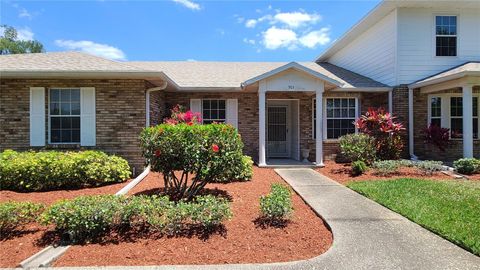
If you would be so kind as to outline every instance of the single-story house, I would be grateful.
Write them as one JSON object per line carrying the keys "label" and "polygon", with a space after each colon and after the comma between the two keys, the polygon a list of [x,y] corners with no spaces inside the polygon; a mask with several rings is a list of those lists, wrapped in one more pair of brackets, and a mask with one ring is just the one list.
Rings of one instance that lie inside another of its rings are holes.
{"label": "single-story house", "polygon": [[[448,2],[383,1],[313,62],[118,62],[78,52],[59,52],[0,56],[0,151],[7,149],[98,149],[125,157],[138,172],[144,164],[139,145],[139,134],[145,126],[159,124],[176,104],[184,105],[191,110],[202,114],[203,123],[225,122],[237,127],[245,145],[245,154],[252,156],[259,166],[275,165],[287,160],[299,162],[307,158],[313,165],[322,166],[324,159],[333,159],[338,153],[338,137],[357,131],[352,122],[370,107],[382,107],[394,114],[408,128],[405,134],[406,156],[423,159],[452,160],[462,157],[480,157],[479,121],[480,83],[480,8],[471,1],[461,1],[463,6]],[[423,131],[430,123],[450,128],[452,143],[444,153],[424,142]],[[457,24],[463,31],[457,34]]]}

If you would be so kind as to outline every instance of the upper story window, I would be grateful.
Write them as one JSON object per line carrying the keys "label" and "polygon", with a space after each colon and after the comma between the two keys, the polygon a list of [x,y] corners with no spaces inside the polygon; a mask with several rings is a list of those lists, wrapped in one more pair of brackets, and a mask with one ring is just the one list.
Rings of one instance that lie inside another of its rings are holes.
{"label": "upper story window", "polygon": [[80,143],[80,119],[81,115],[80,108],[80,89],[50,89],[49,102],[49,127],[50,143]]}
{"label": "upper story window", "polygon": [[202,99],[202,109],[203,123],[205,124],[209,124],[214,122],[219,123],[225,123],[226,121],[226,104],[225,100],[208,99],[204,99],[203,101]]}
{"label": "upper story window", "polygon": [[435,16],[436,26],[436,56],[457,56],[457,16]]}

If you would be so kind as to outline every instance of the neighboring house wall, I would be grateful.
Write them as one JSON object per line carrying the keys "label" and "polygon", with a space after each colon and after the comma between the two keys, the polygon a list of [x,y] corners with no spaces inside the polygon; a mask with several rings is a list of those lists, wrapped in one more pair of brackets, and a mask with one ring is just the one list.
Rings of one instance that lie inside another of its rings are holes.
{"label": "neighboring house wall", "polygon": [[[397,81],[396,85],[401,84],[409,84],[423,78],[437,73],[463,63],[467,61],[480,60],[480,9],[466,10],[467,9],[443,10],[423,8],[398,8],[398,68]],[[457,56],[435,56],[435,15],[457,15]]]}
{"label": "neighboring house wall", "polygon": [[[453,161],[463,157],[463,143],[462,139],[458,139],[450,140],[451,145],[447,147],[445,152],[440,151],[438,148],[430,144],[426,144],[424,138],[424,131],[428,124],[428,98],[429,94],[421,94],[419,90],[414,90],[414,102],[413,106],[414,114],[414,154],[418,156],[421,159],[432,160]],[[474,156],[478,158],[480,155],[480,140],[474,138]],[[452,93],[462,94],[462,89],[453,89],[435,93],[433,94]],[[480,87],[475,87],[472,93],[480,93]]]}
{"label": "neighboring house wall", "polygon": [[[96,149],[121,156],[127,159],[131,166],[135,167],[137,172],[143,168],[144,162],[139,144],[139,135],[145,124],[145,91],[147,87],[144,80],[79,80],[75,79],[61,80],[44,80],[2,79],[0,85],[0,151],[7,149],[23,150],[32,149],[69,149],[73,150],[84,149]],[[96,117],[96,145],[92,147],[81,147],[77,145],[49,145],[47,140],[45,147],[30,147],[29,136],[29,92],[29,87],[45,87],[46,108],[45,109],[46,129],[48,133],[48,88],[56,87],[95,87]]]}
{"label": "neighboring house wall", "polygon": [[395,85],[395,54],[396,32],[396,12],[393,11],[378,22],[373,26],[328,59],[328,62],[334,64],[391,86]]}

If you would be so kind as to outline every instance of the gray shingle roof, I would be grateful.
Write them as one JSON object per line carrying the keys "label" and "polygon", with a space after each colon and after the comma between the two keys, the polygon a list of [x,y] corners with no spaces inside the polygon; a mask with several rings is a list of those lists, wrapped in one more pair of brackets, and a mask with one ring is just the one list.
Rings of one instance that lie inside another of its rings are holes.
{"label": "gray shingle roof", "polygon": [[480,62],[475,61],[471,61],[462,64],[458,66],[445,70],[441,72],[428,77],[424,78],[413,83],[413,85],[420,85],[427,84],[434,81],[463,73],[468,72],[480,72]]}
{"label": "gray shingle roof", "polygon": [[[241,84],[248,80],[288,64],[287,62],[194,62],[190,61],[176,62],[118,62],[79,52],[53,52],[47,53],[4,55],[0,56],[0,75],[22,73],[40,75],[48,72],[96,74],[109,73],[145,73],[158,74],[163,73],[177,85],[183,88],[239,88]],[[300,65],[341,83],[343,88],[363,88],[388,87],[383,84],[358,74],[328,63],[298,62]]]}
{"label": "gray shingle roof", "polygon": [[[131,65],[134,65],[140,68],[151,70],[162,71],[180,87],[239,87],[241,83],[287,64],[287,62],[198,62],[188,61],[174,62],[127,62]],[[386,85],[347,70],[328,63],[299,62],[300,65],[313,70],[342,83],[344,88],[373,87],[387,87]]]}
{"label": "gray shingle roof", "polygon": [[17,54],[0,56],[0,71],[48,71],[52,72],[57,71],[106,71],[110,72],[121,71],[141,71],[142,69],[127,64],[122,62],[118,62],[79,52],[51,52],[47,53]]}

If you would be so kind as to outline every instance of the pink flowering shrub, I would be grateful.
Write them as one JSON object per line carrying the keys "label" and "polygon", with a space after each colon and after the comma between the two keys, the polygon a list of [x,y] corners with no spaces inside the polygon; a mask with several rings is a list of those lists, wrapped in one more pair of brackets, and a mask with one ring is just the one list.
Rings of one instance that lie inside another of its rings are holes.
{"label": "pink flowering shrub", "polygon": [[429,127],[424,130],[424,137],[425,143],[431,144],[435,146],[440,150],[443,152],[447,149],[446,148],[450,143],[450,130],[446,128],[443,128],[437,125],[431,124]]}
{"label": "pink flowering shrub", "polygon": [[177,200],[182,199],[190,200],[209,183],[216,182],[226,182],[234,180],[249,180],[252,176],[252,163],[251,158],[243,155],[243,144],[240,136],[233,126],[225,124],[190,125],[186,122],[175,124],[162,124],[155,127],[149,127],[144,129],[141,135],[141,142],[144,157],[151,166],[151,170],[162,174],[166,191],[173,198]]}
{"label": "pink flowering shrub", "polygon": [[167,124],[175,125],[181,123],[185,123],[188,125],[198,124],[202,122],[201,115],[199,114],[201,113],[189,111],[191,110],[186,111],[184,107],[178,104],[171,110],[171,116],[163,121]]}
{"label": "pink flowering shrub", "polygon": [[396,118],[382,108],[377,109],[369,108],[367,112],[358,119],[356,120],[355,124],[359,131],[367,134],[371,136],[375,139],[376,154],[377,158],[384,160],[399,159],[402,151],[403,151],[404,145],[402,138],[402,134],[405,129],[400,122],[395,122]]}

